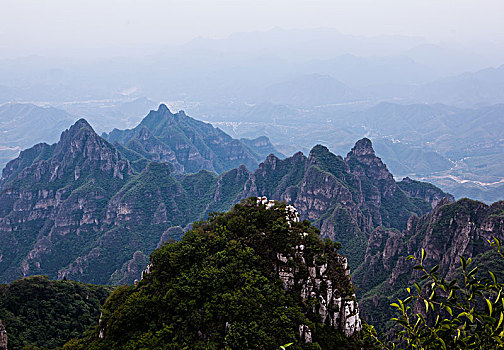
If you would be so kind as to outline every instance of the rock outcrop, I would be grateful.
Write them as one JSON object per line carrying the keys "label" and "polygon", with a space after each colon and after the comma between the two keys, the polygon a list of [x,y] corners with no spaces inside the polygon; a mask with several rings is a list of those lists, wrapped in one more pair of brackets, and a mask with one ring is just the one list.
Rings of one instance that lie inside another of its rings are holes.
{"label": "rock outcrop", "polygon": [[[122,279],[115,274],[138,250],[147,256],[157,245],[163,232],[170,227],[187,224],[202,217],[204,210],[194,205],[202,199],[188,195],[183,185],[173,176],[169,165],[152,163],[140,173],[135,173],[128,160],[121,155],[116,148],[97,135],[86,121],[80,120],[64,133],[57,144],[50,146],[42,144],[23,152],[18,159],[11,161],[4,170],[1,182],[4,189],[0,194],[0,282],[12,281],[21,275],[46,274],[53,278],[68,278],[103,284],[112,283]],[[139,277],[140,271],[129,268],[130,273],[136,272]],[[129,283],[133,281],[134,277],[127,274]]]}
{"label": "rock outcrop", "polygon": [[440,193],[438,188],[434,185],[410,179],[409,177],[405,177],[402,181],[398,182],[398,186],[404,191],[411,197],[417,198],[421,198],[430,203],[433,210],[442,200],[446,198],[452,202],[456,199],[450,194]]}
{"label": "rock outcrop", "polygon": [[[488,257],[491,251],[488,241],[492,241],[494,236],[504,241],[504,201],[497,202],[489,206],[483,203],[467,199],[451,202],[446,199],[442,199],[433,212],[420,217],[413,216],[409,219],[407,228],[401,232],[384,228],[377,228],[370,236],[363,264],[357,270],[353,277],[364,295],[361,305],[367,320],[376,323],[381,314],[386,315],[391,296],[400,292],[419,277],[418,273],[412,269],[414,262],[405,260],[405,256],[412,255],[418,256],[422,248],[428,253],[424,264],[429,267],[439,265],[439,274],[449,279],[454,277],[460,266],[459,256],[475,259],[480,259],[484,264],[487,259],[499,271],[504,270],[504,261],[497,256]],[[371,294],[366,292],[377,286],[381,286]]]}
{"label": "rock outcrop", "polygon": [[[125,282],[139,278],[139,252],[146,257],[163,240],[162,233],[174,226],[185,227],[215,211],[225,211],[242,199],[263,194],[273,199],[293,203],[303,219],[309,219],[320,228],[325,236],[340,242],[352,265],[357,267],[363,260],[369,235],[377,226],[404,229],[410,214],[422,215],[430,210],[432,203],[448,196],[434,186],[422,191],[427,184],[415,182],[416,191],[397,185],[381,160],[375,156],[369,140],[360,140],[345,160],[319,145],[313,148],[308,157],[300,153],[283,160],[271,154],[252,174],[243,164],[220,175],[205,170],[192,174],[180,174],[181,167],[187,170],[187,163],[174,162],[175,149],[156,159],[164,163],[150,162],[141,155],[118,144],[114,146],[97,135],[85,120],[80,120],[61,135],[60,141],[53,145],[40,144],[26,151],[7,165],[0,180],[3,190],[0,195],[0,281],[9,282],[21,275],[46,274],[53,278],[67,278],[101,284]],[[143,127],[133,132],[116,132],[123,136],[148,140],[160,129],[188,127],[195,121],[182,114],[171,114],[167,109],[162,108],[145,118]],[[210,143],[222,149],[229,139],[221,135]],[[198,127],[201,133],[212,134],[204,123]],[[156,136],[155,142],[165,140]],[[244,161],[239,156],[235,162]]]}
{"label": "rock outcrop", "polygon": [[[452,201],[452,196],[429,184],[415,181],[417,191],[406,192],[394,181],[393,177],[381,160],[375,154],[370,139],[361,139],[344,159],[331,153],[326,147],[319,145],[313,148],[307,158],[301,152],[282,160],[270,154],[245,183],[241,198],[252,196],[265,195],[271,198],[291,203],[298,209],[302,219],[309,219],[319,227],[325,236],[342,243],[344,253],[348,255],[352,265],[357,266],[363,261],[368,238],[375,228],[382,226],[401,230],[406,228],[408,218],[413,214],[422,215],[430,211],[433,204],[443,198]],[[429,195],[425,194],[424,186],[429,188]]]}
{"label": "rock outcrop", "polygon": [[[319,302],[313,306],[313,313],[320,316],[321,322],[342,331],[348,338],[361,330],[361,322],[358,305],[355,294],[348,294],[350,275],[350,269],[346,257],[339,255],[334,255],[328,261],[318,254],[305,256],[305,247],[302,243],[296,246],[292,256],[277,253],[277,261],[275,268],[285,290],[290,292],[299,291],[302,300],[314,299]],[[286,219],[290,222],[299,222],[299,214],[294,206],[288,205],[286,209]],[[311,329],[305,325],[300,325],[300,338],[311,343]],[[275,202],[264,196],[257,198],[257,205],[265,205],[267,209],[274,208]],[[297,261],[300,265],[292,266],[288,261]],[[349,280],[342,283],[342,275]],[[308,273],[302,269],[307,266]],[[301,233],[305,237],[309,233]]]}
{"label": "rock outcrop", "polygon": [[0,350],[8,350],[8,341],[7,332],[1,320],[0,321]]}
{"label": "rock outcrop", "polygon": [[[137,339],[149,339],[150,348],[160,344],[199,344],[205,347],[220,348],[227,346],[233,348],[273,348],[288,338],[301,347],[311,347],[305,343],[313,343],[313,348],[360,348],[357,342],[362,326],[347,259],[338,253],[339,244],[322,240],[318,229],[306,221],[301,222],[294,206],[261,197],[248,198],[225,213],[218,213],[199,223],[179,241],[166,244],[153,253],[149,264],[142,274],[142,279],[133,286],[117,289],[106,302],[97,330],[85,342],[94,348],[115,347],[114,344],[135,343]],[[175,328],[177,332],[157,331]],[[148,338],[145,334],[155,334]]]}

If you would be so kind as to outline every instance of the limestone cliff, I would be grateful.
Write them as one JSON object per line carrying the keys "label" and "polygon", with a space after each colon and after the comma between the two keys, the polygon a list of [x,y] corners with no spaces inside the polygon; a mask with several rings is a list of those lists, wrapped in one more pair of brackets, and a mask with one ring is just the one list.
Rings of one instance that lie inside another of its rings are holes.
{"label": "limestone cliff", "polygon": [[[235,203],[250,196],[266,195],[274,199],[294,203],[303,219],[309,219],[320,228],[325,236],[340,242],[352,265],[357,267],[363,260],[369,235],[379,225],[403,230],[411,213],[421,215],[430,210],[432,203],[448,196],[433,186],[427,191],[422,190],[427,184],[415,182],[416,191],[397,185],[381,160],[375,156],[369,140],[360,140],[345,160],[319,145],[313,148],[307,158],[301,152],[283,160],[270,154],[253,174],[243,165],[218,175],[205,170],[192,174],[180,174],[169,152],[161,163],[150,163],[140,155],[137,160],[121,145],[116,147],[99,137],[85,120],[80,120],[62,135],[58,143],[50,146],[41,144],[23,152],[7,165],[0,180],[3,190],[0,195],[0,281],[11,281],[21,275],[46,274],[53,278],[68,278],[100,284],[130,282],[139,277],[140,252],[145,257],[158,246],[164,231],[175,226],[185,227],[213,212],[227,210]],[[184,116],[161,110],[146,119],[147,126],[139,130],[140,136],[149,139],[158,125],[162,129],[178,118],[184,120]]]}
{"label": "limestone cliff", "polygon": [[[370,236],[363,264],[356,271],[354,278],[364,294],[363,304],[363,313],[369,321],[377,322],[380,317],[387,314],[387,309],[394,295],[402,292],[407,285],[418,278],[418,273],[412,270],[413,262],[404,260],[407,255],[417,255],[423,248],[427,253],[426,266],[439,265],[439,273],[448,278],[452,278],[460,266],[459,256],[476,259],[485,264],[490,263],[496,272],[504,271],[501,261],[493,256],[488,241],[496,237],[504,240],[504,202],[497,202],[490,206],[483,203],[467,199],[463,199],[453,203],[444,198],[436,207],[433,212],[425,215],[420,218],[413,216],[409,219],[407,227],[403,232],[378,227]],[[371,289],[377,286],[380,288],[367,293]]]}
{"label": "limestone cliff", "polygon": [[212,215],[208,220],[199,222],[178,242],[169,242],[153,252],[149,265],[136,285],[118,288],[105,304],[98,328],[81,342],[96,349],[123,348],[124,344],[140,348],[156,348],[168,345],[174,348],[189,347],[247,349],[259,348],[272,349],[291,341],[299,349],[326,348],[360,349],[361,320],[346,258],[338,253],[339,244],[322,240],[318,230],[307,221],[300,221],[298,212],[293,206],[259,197],[251,197],[234,206],[229,212]]}
{"label": "limestone cliff", "polygon": [[[415,181],[416,191],[404,191],[401,184],[396,183],[384,164],[375,154],[370,139],[361,139],[344,159],[331,153],[326,147],[319,145],[313,148],[307,158],[301,152],[282,160],[271,154],[250,177],[244,186],[241,198],[263,194],[271,198],[292,203],[298,209],[302,219],[308,219],[314,222],[322,231],[325,236],[342,243],[343,250],[349,257],[351,263],[357,266],[363,261],[368,238],[375,228],[382,226],[400,230],[406,228],[408,218],[413,214],[422,215],[430,211],[433,205],[443,198],[453,200],[452,196],[429,184]],[[425,188],[429,188],[427,195]]]}

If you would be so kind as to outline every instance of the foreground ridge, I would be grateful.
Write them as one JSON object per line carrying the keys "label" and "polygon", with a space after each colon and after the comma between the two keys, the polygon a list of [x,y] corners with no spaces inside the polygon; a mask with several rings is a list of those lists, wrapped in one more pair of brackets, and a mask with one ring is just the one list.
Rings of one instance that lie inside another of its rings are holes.
{"label": "foreground ridge", "polygon": [[[195,223],[179,242],[166,243],[151,254],[151,262],[136,285],[119,287],[105,303],[99,325],[93,334],[81,342],[97,349],[112,349],[126,347],[155,348],[161,344],[172,347],[247,348],[277,348],[279,344],[294,342],[299,349],[311,348],[312,344],[325,348],[358,348],[361,328],[361,320],[346,258],[338,254],[339,244],[319,238],[319,230],[306,221],[300,221],[296,208],[281,202],[271,201],[264,197],[252,197],[234,206],[230,212],[211,215],[208,220]],[[76,342],[70,349],[80,349]]]}

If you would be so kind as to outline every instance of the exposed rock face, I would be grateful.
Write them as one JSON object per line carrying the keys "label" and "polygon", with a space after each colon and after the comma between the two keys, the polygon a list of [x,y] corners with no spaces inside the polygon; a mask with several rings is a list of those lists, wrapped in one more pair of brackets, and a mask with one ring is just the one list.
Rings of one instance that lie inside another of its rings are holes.
{"label": "exposed rock face", "polygon": [[142,173],[135,174],[129,162],[110,144],[98,136],[85,120],[80,120],[61,135],[60,143],[50,146],[42,144],[23,152],[19,158],[10,162],[4,171],[1,181],[5,189],[0,194],[0,281],[11,281],[21,275],[46,274],[53,278],[70,278],[83,281],[105,284],[124,279],[113,273],[124,268],[123,275],[132,283],[134,273],[139,275],[141,270],[131,269],[136,264],[124,266],[138,250],[147,256],[156,246],[163,231],[173,226],[186,225],[202,216],[202,210],[191,203],[199,200],[188,195],[183,187],[173,176],[168,165],[153,164],[146,167]]}
{"label": "exposed rock face", "polygon": [[504,240],[504,202],[497,202],[490,206],[480,202],[464,199],[452,203],[447,199],[443,199],[438,205],[433,212],[420,218],[412,216],[408,222],[407,228],[403,232],[381,228],[376,229],[370,237],[364,262],[354,274],[354,278],[361,289],[364,293],[370,289],[385,282],[373,296],[366,296],[361,304],[368,321],[376,321],[377,317],[390,302],[387,297],[404,288],[419,277],[412,269],[413,262],[404,260],[407,255],[418,255],[422,248],[427,251],[426,266],[432,266],[439,264],[439,274],[451,278],[460,266],[459,256],[473,259],[483,253],[487,252],[491,249],[487,241],[495,237]]}
{"label": "exposed rock face", "polygon": [[104,138],[111,142],[116,142],[152,161],[167,162],[171,164],[177,172],[182,173],[196,172],[203,169],[220,173],[239,166],[243,164],[253,170],[263,158],[264,154],[276,151],[268,138],[263,137],[252,140],[238,140],[234,139],[219,129],[209,124],[190,118],[182,110],[175,114],[171,113],[163,103],[157,111],[151,111],[138,126],[133,129],[125,130],[114,129],[110,134],[103,134]]}
{"label": "exposed rock face", "polygon": [[[293,256],[285,256],[281,253],[277,253],[276,271],[284,286],[286,291],[299,291],[301,297],[304,301],[313,298],[320,302],[312,308],[313,313],[319,315],[322,322],[342,331],[348,337],[361,330],[361,321],[359,315],[359,310],[355,294],[350,294],[343,288],[349,284],[341,282],[341,271],[350,280],[350,269],[345,256],[335,255],[329,261],[319,262],[319,255],[310,256],[310,261],[306,261],[304,245],[297,245],[295,249]],[[296,208],[292,206],[287,206],[287,221],[299,222],[299,215]],[[311,331],[307,325],[300,325],[300,338],[311,343]],[[264,196],[258,198],[257,203],[266,205],[267,210],[276,204]],[[300,265],[292,266],[288,261],[298,261]],[[301,267],[307,267],[307,275]]]}
{"label": "exposed rock face", "polygon": [[421,198],[430,203],[433,209],[445,198],[447,198],[452,202],[456,200],[452,195],[448,194],[444,194],[440,193],[438,188],[433,185],[425,183],[410,179],[409,177],[405,177],[402,181],[398,183],[398,186],[410,196],[410,197]]}
{"label": "exposed rock face", "polygon": [[[325,323],[337,329],[341,329],[348,338],[356,332],[360,332],[361,328],[361,320],[359,314],[359,308],[355,294],[342,296],[342,290],[333,287],[339,283],[331,279],[329,275],[334,268],[342,267],[345,275],[350,276],[350,270],[346,258],[341,256],[330,264],[327,263],[317,264],[317,256],[314,256],[312,262],[306,263],[303,254],[304,246],[298,246],[294,257],[288,257],[278,254],[278,274],[283,283],[286,290],[300,290],[300,295],[303,300],[313,298],[319,300],[319,304],[313,307],[313,312],[319,315],[323,323]],[[308,265],[308,276],[301,278],[297,275],[302,275],[298,269],[288,266],[288,258],[297,259]],[[309,333],[309,327],[303,325],[303,332],[306,338]]]}
{"label": "exposed rock face", "polygon": [[113,284],[119,285],[123,285],[129,283],[133,280],[137,279],[142,272],[144,268],[148,262],[148,256],[146,256],[140,251],[136,251],[133,255],[131,260],[125,263],[121,269],[113,273],[110,280]]}
{"label": "exposed rock face", "polygon": [[[375,228],[381,225],[391,228],[404,229],[411,214],[422,215],[430,210],[434,202],[446,197],[450,200],[454,198],[429,184],[414,182],[419,189],[411,195],[403,190],[397,185],[392,176],[380,159],[376,157],[370,139],[359,140],[345,159],[333,154],[324,146],[315,146],[307,158],[300,152],[284,161],[270,154],[245,183],[241,198],[263,194],[271,198],[292,203],[298,209],[302,219],[308,219],[314,222],[322,231],[325,236],[342,243],[343,251],[349,256],[352,264],[357,266],[363,261],[368,238]],[[429,186],[429,196],[422,192],[422,186]]]}
{"label": "exposed rock face", "polygon": [[0,321],[0,350],[8,350],[8,341],[7,332],[1,320]]}
{"label": "exposed rock face", "polygon": [[[420,215],[430,210],[432,204],[424,199],[437,201],[445,194],[435,187],[427,194],[420,191],[424,183],[415,183],[419,197],[414,200],[396,184],[380,159],[375,157],[369,141],[360,141],[345,161],[322,146],[315,146],[307,158],[301,152],[284,160],[270,154],[253,174],[243,165],[217,176],[208,171],[182,175],[177,172],[177,166],[186,167],[188,163],[171,163],[175,150],[158,159],[169,163],[150,163],[144,158],[134,160],[138,167],[129,161],[133,156],[122,146],[115,147],[97,135],[85,120],[80,120],[62,135],[60,142],[52,146],[41,144],[22,152],[19,158],[8,163],[0,182],[4,190],[0,194],[0,281],[12,281],[20,275],[46,274],[53,278],[68,278],[103,284],[127,280],[140,271],[134,257],[135,251],[147,256],[162,240],[163,231],[175,226],[184,227],[214,211],[224,211],[243,198],[262,195],[292,203],[298,208],[302,219],[310,219],[321,229],[324,235],[340,242],[354,267],[363,261],[369,234],[379,225],[400,229],[405,228],[408,217],[413,213]],[[137,130],[141,138],[150,139],[158,125],[163,128],[178,119],[183,121],[189,118],[182,114],[174,115],[162,108],[143,121],[147,124]],[[230,141],[223,136],[223,143]],[[130,132],[119,133],[128,136]]]}

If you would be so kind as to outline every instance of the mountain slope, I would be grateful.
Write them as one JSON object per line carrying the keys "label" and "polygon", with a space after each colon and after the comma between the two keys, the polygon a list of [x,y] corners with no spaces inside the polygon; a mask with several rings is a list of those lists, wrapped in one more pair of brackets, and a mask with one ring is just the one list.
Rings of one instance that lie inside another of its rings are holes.
{"label": "mountain slope", "polygon": [[0,133],[2,136],[0,139],[0,171],[4,167],[9,160],[16,158],[20,150],[24,149],[40,142],[47,142],[51,143],[57,141],[61,131],[70,126],[73,121],[77,119],[65,111],[50,107],[39,107],[32,104],[24,104],[8,103],[0,106]]}
{"label": "mountain slope", "polygon": [[193,173],[203,169],[220,173],[239,166],[243,164],[250,169],[254,169],[263,157],[265,151],[276,151],[268,139],[264,138],[244,142],[234,139],[219,129],[211,125],[186,116],[183,110],[173,115],[165,105],[161,105],[157,111],[151,111],[135,129],[122,130],[114,129],[110,134],[103,134],[104,138],[113,143],[117,142],[129,149],[136,152],[151,161],[166,162],[171,164],[178,173]]}
{"label": "mountain slope", "polygon": [[265,88],[257,99],[260,102],[265,101],[276,104],[283,104],[293,106],[302,106],[304,107],[338,103],[352,101],[361,99],[363,96],[353,89],[341,82],[327,75],[315,74],[310,74],[301,76],[291,80],[279,83],[273,84]]}
{"label": "mountain slope", "polygon": [[54,349],[60,347],[72,338],[81,337],[87,329],[98,321],[103,304],[113,289],[110,287],[91,285],[70,281],[50,281],[46,276],[34,276],[18,280],[8,285],[0,285],[0,314],[8,335],[8,348],[13,350],[28,348],[35,348]]}
{"label": "mountain slope", "polygon": [[136,285],[121,287],[107,300],[98,327],[83,340],[66,345],[71,349],[178,348],[276,349],[279,344],[293,343],[293,349],[334,348],[359,349],[360,318],[346,259],[337,253],[337,244],[320,239],[316,228],[308,222],[300,222],[294,207],[285,205],[262,199],[251,198],[236,205],[229,212],[212,216],[209,220],[200,222],[179,241],[169,243],[152,253],[151,262]]}
{"label": "mountain slope", "polygon": [[390,305],[418,275],[413,269],[414,262],[404,260],[407,255],[418,255],[422,248],[427,251],[426,266],[433,266],[439,263],[439,272],[441,276],[455,277],[460,265],[459,256],[474,259],[484,265],[492,266],[491,270],[501,276],[504,272],[504,266],[490,247],[488,240],[493,240],[493,236],[504,240],[504,202],[497,202],[490,206],[470,199],[463,199],[452,203],[445,200],[440,201],[434,211],[421,217],[413,216],[409,219],[407,228],[402,232],[381,228],[374,230],[370,236],[363,264],[357,270],[352,276],[359,288],[362,296],[363,313],[368,321],[383,329],[391,313]]}
{"label": "mountain slope", "polygon": [[[370,141],[362,138],[344,159],[331,153],[326,147],[320,145],[313,148],[307,158],[299,152],[292,157],[281,160],[271,154],[251,176],[245,184],[240,198],[265,195],[271,198],[293,203],[301,214],[301,218],[313,221],[322,231],[323,235],[343,244],[342,250],[349,258],[351,264],[356,267],[363,259],[368,235],[378,226],[382,225],[399,230],[405,228],[409,217],[413,214],[421,215],[431,210],[433,204],[441,198],[446,197],[453,201],[453,197],[434,187],[434,192],[429,197],[418,191],[404,191],[394,180],[387,168],[375,154]],[[423,188],[431,185],[418,182],[418,187]]]}
{"label": "mountain slope", "polygon": [[[51,146],[42,143],[24,152],[6,166],[0,184],[4,190],[0,194],[0,281],[11,281],[20,276],[43,273],[53,278],[66,278],[101,284],[130,282],[137,278],[149,254],[165,239],[181,237],[179,230],[215,211],[225,211],[245,197],[264,195],[295,204],[303,219],[309,219],[322,229],[323,236],[343,243],[343,253],[348,254],[351,265],[356,266],[363,260],[368,236],[379,225],[397,229],[404,229],[410,214],[421,215],[431,210],[433,203],[448,195],[434,187],[419,183],[404,190],[395,182],[385,166],[375,155],[370,140],[360,140],[345,159],[331,153],[323,146],[315,146],[307,157],[300,153],[282,160],[270,154],[253,174],[243,165],[218,175],[206,170],[191,174],[181,174],[173,170],[178,164],[149,162],[137,153],[128,150],[129,159],[136,153],[139,157],[132,163],[124,156],[126,148],[115,147],[97,135],[85,120],[80,120],[63,133],[59,142]],[[135,162],[141,162],[142,166],[135,167]]]}

